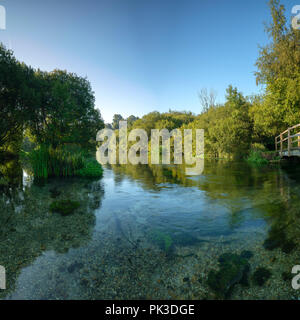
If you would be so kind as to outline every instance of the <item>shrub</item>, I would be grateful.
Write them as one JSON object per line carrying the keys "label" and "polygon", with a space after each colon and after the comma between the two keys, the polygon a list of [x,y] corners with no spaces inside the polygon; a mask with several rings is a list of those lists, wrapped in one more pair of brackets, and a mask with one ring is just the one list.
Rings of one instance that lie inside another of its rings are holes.
{"label": "shrub", "polygon": [[258,164],[259,165],[263,165],[268,163],[268,162],[264,157],[263,159],[261,151],[259,151],[251,150],[249,157],[247,158],[247,162],[252,163]]}
{"label": "shrub", "polygon": [[87,159],[84,164],[84,167],[76,172],[76,175],[83,177],[92,178],[97,178],[102,176],[103,172],[102,166],[94,159]]}

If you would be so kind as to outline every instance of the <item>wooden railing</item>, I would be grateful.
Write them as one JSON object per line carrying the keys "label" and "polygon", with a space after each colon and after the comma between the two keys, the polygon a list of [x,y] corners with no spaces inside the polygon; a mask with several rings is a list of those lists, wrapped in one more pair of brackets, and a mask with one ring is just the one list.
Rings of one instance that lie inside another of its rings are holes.
{"label": "wooden railing", "polygon": [[[288,156],[291,156],[291,152],[294,150],[300,150],[300,132],[294,133],[296,129],[300,127],[300,124],[298,124],[294,126],[289,128],[283,132],[278,136],[275,139],[275,147],[277,152],[280,152],[281,157],[286,151]],[[277,146],[280,144],[280,147]]]}

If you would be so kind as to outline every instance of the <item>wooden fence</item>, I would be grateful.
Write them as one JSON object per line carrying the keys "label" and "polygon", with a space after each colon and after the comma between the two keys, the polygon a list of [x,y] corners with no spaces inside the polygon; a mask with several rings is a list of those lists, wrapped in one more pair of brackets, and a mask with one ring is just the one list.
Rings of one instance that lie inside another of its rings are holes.
{"label": "wooden fence", "polygon": [[[299,130],[300,126],[300,124],[298,124],[294,126],[289,128],[280,134],[280,135],[275,138],[275,147],[277,152],[280,152],[281,157],[282,156],[286,156],[290,157],[290,156],[294,155],[294,151],[300,151],[300,132],[294,133]],[[300,157],[300,152],[299,155]]]}

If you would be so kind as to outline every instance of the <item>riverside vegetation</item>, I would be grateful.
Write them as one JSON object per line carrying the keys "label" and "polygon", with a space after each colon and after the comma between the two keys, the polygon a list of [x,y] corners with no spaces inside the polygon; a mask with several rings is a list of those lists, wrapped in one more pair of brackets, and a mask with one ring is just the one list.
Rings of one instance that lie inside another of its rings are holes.
{"label": "riverside vegetation", "polygon": [[[139,119],[133,115],[127,118],[129,129],[141,128],[145,130],[150,138],[151,129],[205,129],[205,156],[216,158],[244,158],[250,161],[262,164],[271,159],[276,160],[276,155],[268,154],[269,150],[274,150],[274,137],[287,128],[300,122],[300,31],[288,26],[284,8],[277,0],[270,0],[269,4],[272,18],[270,25],[266,29],[271,42],[266,46],[260,48],[256,75],[257,83],[265,89],[263,94],[246,97],[236,88],[228,86],[225,104],[216,104],[214,93],[208,94],[206,90],[201,90],[200,97],[202,112],[198,115],[186,111],[152,112]],[[83,168],[88,166],[87,172],[92,175],[97,174],[92,172],[95,167],[90,161],[84,166],[78,162],[85,162],[80,152],[71,156],[63,149],[70,144],[74,144],[83,149],[94,150],[96,133],[104,127],[99,110],[94,108],[95,99],[89,82],[73,73],[57,70],[49,73],[34,69],[16,60],[12,52],[0,45],[0,82],[3,89],[0,98],[0,151],[17,155],[22,148],[22,142],[33,143],[37,149],[30,157],[37,176],[59,175],[66,176],[80,173],[84,174]],[[112,124],[106,125],[118,131],[118,122],[124,118],[119,114],[115,114]],[[46,162],[53,157],[53,161]]]}
{"label": "riverside vegetation", "polygon": [[[205,156],[211,158],[247,159],[251,162],[262,164],[266,163],[270,160],[278,160],[275,153],[270,152],[275,150],[274,139],[278,134],[300,122],[300,30],[294,30],[289,24],[285,15],[285,10],[278,0],[270,0],[269,4],[272,19],[266,30],[270,40],[266,46],[259,49],[259,56],[256,63],[257,70],[255,74],[257,83],[261,88],[263,93],[259,95],[245,96],[236,88],[229,86],[227,90],[226,100],[224,104],[215,104],[216,98],[213,91],[209,93],[204,89],[199,94],[202,107],[202,111],[199,116],[187,111],[179,112],[170,110],[166,113],[152,112],[139,119],[133,115],[127,118],[129,129],[142,128],[146,130],[149,138],[152,129],[165,129],[172,130],[177,128],[184,129],[205,129]],[[110,127],[117,130],[119,121],[123,119],[122,115],[116,114]]]}
{"label": "riverside vegetation", "polygon": [[[88,80],[66,71],[56,70],[49,72],[34,69],[16,60],[12,52],[0,45],[0,158],[1,224],[0,264],[8,267],[10,293],[1,293],[3,298],[8,294],[19,297],[108,299],[173,298],[259,298],[299,298],[290,285],[290,268],[298,262],[299,192],[297,166],[289,176],[288,170],[269,166],[264,171],[245,162],[218,162],[206,163],[205,175],[192,178],[186,176],[180,166],[110,166],[104,178],[107,195],[106,204],[100,215],[103,193],[101,182],[81,178],[100,178],[104,173],[102,167],[94,159],[96,132],[105,127],[100,112],[95,106],[95,98]],[[288,26],[283,6],[276,0],[270,0],[272,21],[267,30],[271,42],[265,47],[260,48],[256,75],[257,83],[263,86],[263,94],[246,97],[236,88],[228,86],[225,104],[216,104],[214,95],[202,90],[200,97],[203,109],[198,115],[186,111],[152,112],[139,119],[133,115],[127,118],[129,129],[142,128],[150,135],[152,129],[205,129],[205,153],[207,158],[247,159],[249,163],[267,164],[269,160],[277,160],[274,150],[274,137],[287,128],[300,122],[300,32]],[[31,268],[35,263],[42,268],[39,272],[31,272],[32,277],[45,275],[44,281],[20,278],[19,288],[16,281],[23,267]],[[22,167],[36,179],[39,184],[23,184]],[[117,113],[109,126],[118,133],[118,122],[124,118]],[[22,292],[23,282],[29,287],[34,282],[34,289]],[[54,265],[47,251],[57,253]],[[55,272],[58,277],[48,278],[48,270]],[[264,229],[267,222],[271,225],[268,231]]]}

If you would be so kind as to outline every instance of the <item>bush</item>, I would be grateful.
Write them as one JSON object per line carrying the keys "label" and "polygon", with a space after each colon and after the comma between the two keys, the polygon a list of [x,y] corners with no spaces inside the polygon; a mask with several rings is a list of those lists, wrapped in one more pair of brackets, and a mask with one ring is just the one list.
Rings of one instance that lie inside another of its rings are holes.
{"label": "bush", "polygon": [[265,146],[263,144],[257,143],[253,143],[251,146],[251,150],[256,151],[260,151],[262,152],[267,151]]}
{"label": "bush", "polygon": [[248,162],[253,163],[260,165],[263,165],[268,163],[268,161],[264,158],[263,157],[261,152],[259,151],[251,150],[249,157],[247,159]]}
{"label": "bush", "polygon": [[84,167],[76,172],[76,175],[83,177],[92,178],[102,177],[103,171],[102,166],[94,159],[87,159],[84,164]]}

